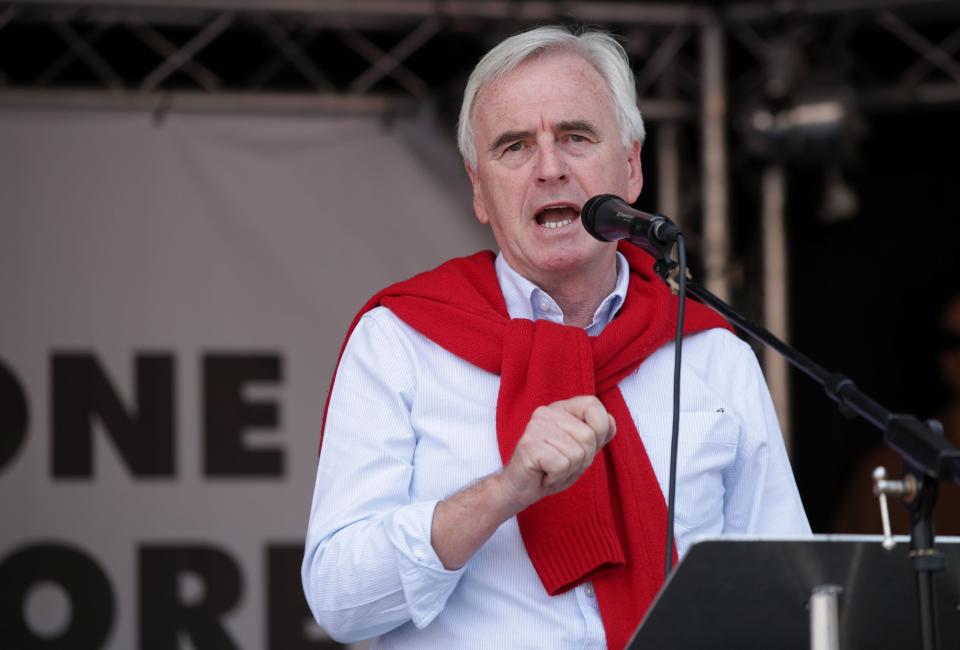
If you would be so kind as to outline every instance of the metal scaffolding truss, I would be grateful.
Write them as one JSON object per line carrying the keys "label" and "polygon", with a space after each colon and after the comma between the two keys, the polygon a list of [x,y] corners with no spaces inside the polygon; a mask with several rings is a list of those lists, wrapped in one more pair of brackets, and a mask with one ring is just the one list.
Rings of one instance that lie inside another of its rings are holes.
{"label": "metal scaffolding truss", "polygon": [[804,78],[830,73],[857,94],[860,104],[869,109],[897,108],[921,104],[960,101],[960,63],[955,58],[960,46],[960,17],[956,13],[896,11],[888,7],[879,7],[871,11],[841,15],[834,20],[820,23],[796,17],[788,21],[755,25],[732,17],[727,22],[735,41],[754,56],[768,96],[779,96],[804,83]]}
{"label": "metal scaffolding truss", "polygon": [[0,85],[7,96],[68,103],[149,106],[175,94],[178,104],[188,108],[210,107],[289,110],[330,110],[350,112],[407,108],[430,95],[432,77],[411,69],[407,60],[436,35],[442,26],[435,16],[372,29],[340,21],[322,25],[291,12],[245,11],[231,8],[159,10],[147,7],[43,5],[12,4],[0,9]]}
{"label": "metal scaffolding truss", "polygon": [[[134,2],[109,4],[25,2],[0,5],[0,100],[24,101],[150,105],[164,95],[176,94],[178,105],[264,109],[271,105],[278,110],[375,110],[411,108],[419,101],[437,96],[459,83],[494,35],[518,30],[537,19],[557,19],[555,8],[533,11],[522,3],[414,3],[402,2],[165,2],[162,6]],[[682,12],[661,8],[664,21],[680,21]],[[610,5],[598,4],[587,15],[610,16]],[[666,44],[673,49],[683,41],[674,34]],[[663,68],[667,62],[661,54],[650,69]]]}
{"label": "metal scaffolding truss", "polygon": [[[356,111],[410,110],[422,102],[456,95],[474,62],[496,39],[534,24],[555,21],[605,25],[624,36],[636,65],[638,89],[649,120],[697,118],[703,83],[704,56],[698,34],[707,25],[719,24],[726,34],[735,78],[729,93],[733,107],[759,90],[778,97],[777,84],[803,83],[803,75],[843,61],[846,76],[840,80],[857,94],[858,105],[868,109],[960,101],[960,3],[909,0],[824,2],[728,3],[717,9],[714,3],[585,2],[498,0],[192,0],[87,2],[35,0],[0,4],[0,102],[68,105],[155,106],[175,102],[181,109],[228,108],[233,110]],[[814,43],[829,55],[806,56]]]}

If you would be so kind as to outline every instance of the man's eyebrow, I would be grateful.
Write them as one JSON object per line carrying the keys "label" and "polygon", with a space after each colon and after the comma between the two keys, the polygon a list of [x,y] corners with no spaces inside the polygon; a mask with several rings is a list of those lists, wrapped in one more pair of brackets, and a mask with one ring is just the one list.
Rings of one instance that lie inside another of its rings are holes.
{"label": "man's eyebrow", "polygon": [[[587,133],[593,136],[597,136],[598,132],[591,122],[584,120],[570,120],[558,122],[555,130],[563,132],[574,131],[579,131]],[[516,130],[502,133],[495,139],[488,151],[495,152],[504,146],[510,143],[527,138],[533,133],[530,131]]]}
{"label": "man's eyebrow", "polygon": [[497,151],[506,144],[529,137],[532,133],[529,131],[508,131],[501,134],[495,139],[489,150],[491,152]]}
{"label": "man's eyebrow", "polygon": [[597,130],[588,120],[572,120],[570,121],[563,121],[558,123],[556,129],[559,131],[580,131],[588,133],[595,136],[599,134]]}

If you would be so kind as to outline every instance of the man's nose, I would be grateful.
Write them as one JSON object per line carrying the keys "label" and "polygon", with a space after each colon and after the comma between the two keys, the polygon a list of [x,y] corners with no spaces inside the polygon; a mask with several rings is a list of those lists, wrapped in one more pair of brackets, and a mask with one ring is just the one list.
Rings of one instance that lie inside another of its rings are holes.
{"label": "man's nose", "polygon": [[537,178],[538,182],[543,183],[549,183],[566,180],[567,176],[566,162],[563,155],[554,142],[542,142],[538,144]]}

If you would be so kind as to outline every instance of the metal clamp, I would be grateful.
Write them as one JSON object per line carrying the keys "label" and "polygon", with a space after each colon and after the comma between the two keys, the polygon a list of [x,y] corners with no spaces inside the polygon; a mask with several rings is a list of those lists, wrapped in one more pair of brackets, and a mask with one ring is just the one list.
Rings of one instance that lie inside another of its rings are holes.
{"label": "metal clamp", "polygon": [[873,470],[873,495],[879,498],[883,531],[882,546],[887,550],[892,550],[896,545],[892,535],[890,523],[887,495],[901,497],[905,502],[909,503],[916,497],[918,488],[916,478],[909,473],[901,480],[886,480],[886,470],[883,466],[879,466]]}

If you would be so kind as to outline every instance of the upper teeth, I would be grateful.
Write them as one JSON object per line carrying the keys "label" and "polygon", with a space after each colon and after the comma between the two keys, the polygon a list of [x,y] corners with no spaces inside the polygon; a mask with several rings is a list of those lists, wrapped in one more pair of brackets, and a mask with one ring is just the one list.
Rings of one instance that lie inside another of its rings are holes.
{"label": "upper teeth", "polygon": [[549,228],[559,228],[563,227],[572,223],[572,219],[566,219],[561,221],[545,221],[543,224],[544,227]]}

